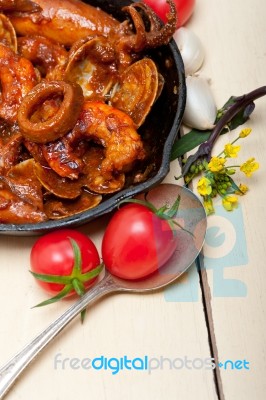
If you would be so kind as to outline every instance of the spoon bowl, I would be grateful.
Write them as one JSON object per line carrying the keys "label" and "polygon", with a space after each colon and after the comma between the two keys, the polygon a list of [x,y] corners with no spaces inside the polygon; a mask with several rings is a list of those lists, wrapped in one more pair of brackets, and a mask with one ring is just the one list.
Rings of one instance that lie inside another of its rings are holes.
{"label": "spoon bowl", "polygon": [[172,205],[180,194],[180,204],[176,220],[184,229],[178,229],[176,234],[178,235],[178,245],[174,253],[165,265],[152,274],[144,278],[137,280],[126,280],[115,277],[105,270],[103,278],[75,303],[61,316],[49,326],[0,369],[0,399],[2,399],[22,372],[39,353],[45,347],[51,342],[68,323],[90,304],[109,293],[121,292],[140,293],[150,292],[158,290],[170,284],[188,269],[198,255],[202,247],[205,236],[207,223],[205,211],[199,199],[189,190],[183,187],[172,184],[161,184],[149,192],[148,199],[151,202],[158,208],[166,204]]}

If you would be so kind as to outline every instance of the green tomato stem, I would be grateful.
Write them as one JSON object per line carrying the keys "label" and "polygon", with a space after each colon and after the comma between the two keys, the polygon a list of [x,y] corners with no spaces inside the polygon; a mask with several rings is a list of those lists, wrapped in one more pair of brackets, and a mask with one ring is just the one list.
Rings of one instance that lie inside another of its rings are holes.
{"label": "green tomato stem", "polygon": [[75,277],[77,274],[81,273],[81,254],[80,249],[76,241],[73,239],[69,237],[68,239],[69,239],[73,250],[74,256],[74,263],[71,275]]}
{"label": "green tomato stem", "polygon": [[[119,205],[120,207],[120,204],[127,203],[139,204],[144,206],[149,209],[156,214],[158,210],[156,208],[153,204],[146,200],[134,199],[125,199],[120,202]],[[146,199],[146,196],[145,197]]]}
{"label": "green tomato stem", "polygon": [[83,283],[81,282],[76,278],[75,277],[72,281],[72,284],[74,289],[79,296],[82,296],[85,292],[85,288]]}
{"label": "green tomato stem", "polygon": [[176,226],[177,226],[184,231],[194,236],[193,234],[184,228],[178,223],[174,220],[178,212],[181,197],[180,194],[170,208],[167,204],[166,204],[161,207],[158,209],[150,202],[146,200],[146,198],[148,194],[145,194],[145,200],[137,199],[126,199],[120,202],[119,205],[123,203],[129,203],[138,204],[142,205],[150,210],[157,216],[161,219],[167,221],[173,233],[173,235],[176,235]]}
{"label": "green tomato stem", "polygon": [[70,293],[70,292],[73,288],[74,287],[70,284],[66,285],[65,286],[56,296],[55,296],[38,304],[35,306],[33,308],[45,306],[51,304],[60,300],[66,296],[66,295]]}
{"label": "green tomato stem", "polygon": [[52,275],[44,274],[39,274],[32,271],[29,271],[36,279],[44,282],[51,283],[62,284],[67,285],[65,284],[70,284],[71,280],[69,276]]}
{"label": "green tomato stem", "polygon": [[[34,307],[39,307],[43,306],[48,305],[62,299],[66,296],[73,290],[80,296],[84,294],[86,290],[84,284],[88,282],[94,278],[98,276],[104,267],[103,263],[91,270],[85,273],[82,273],[82,258],[80,249],[76,241],[69,237],[70,242],[73,250],[74,257],[74,261],[72,270],[70,275],[66,276],[44,274],[40,274],[30,271],[35,278],[44,282],[65,285],[61,291],[55,296],[38,304]],[[85,316],[85,312],[81,312],[81,318],[83,322]]]}
{"label": "green tomato stem", "polygon": [[104,267],[104,265],[102,262],[100,265],[86,273],[82,274],[78,277],[79,282],[84,283],[85,283],[92,279],[96,277],[100,274]]}

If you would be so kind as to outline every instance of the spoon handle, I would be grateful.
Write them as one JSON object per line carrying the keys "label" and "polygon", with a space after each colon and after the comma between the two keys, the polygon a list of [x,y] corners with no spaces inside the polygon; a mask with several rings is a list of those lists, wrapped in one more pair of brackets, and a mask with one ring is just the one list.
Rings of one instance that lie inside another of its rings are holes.
{"label": "spoon handle", "polygon": [[116,291],[118,289],[112,279],[112,276],[108,273],[106,273],[103,279],[83,296],[57,319],[35,338],[31,342],[0,369],[0,399],[3,399],[10,387],[16,380],[23,371],[45,346],[56,337],[65,326],[84,309],[87,305],[108,293]]}

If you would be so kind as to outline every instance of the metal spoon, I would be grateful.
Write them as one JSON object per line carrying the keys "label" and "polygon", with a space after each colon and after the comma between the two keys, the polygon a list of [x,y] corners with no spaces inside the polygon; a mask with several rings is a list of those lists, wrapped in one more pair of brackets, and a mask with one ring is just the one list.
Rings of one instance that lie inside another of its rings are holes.
{"label": "metal spoon", "polygon": [[122,292],[143,293],[158,290],[170,284],[186,271],[198,255],[203,245],[206,229],[206,215],[203,206],[197,197],[189,190],[183,187],[172,184],[162,184],[151,190],[149,194],[148,198],[155,206],[159,207],[165,204],[172,204],[179,194],[181,198],[177,221],[184,224],[185,229],[192,233],[192,235],[181,229],[178,231],[179,239],[178,247],[173,255],[167,263],[158,271],[141,280],[135,281],[123,280],[111,275],[109,272],[105,272],[104,278],[90,290],[57,319],[0,369],[0,399],[4,398],[5,394],[23,371],[29,364],[50,341],[75,317],[86,307],[100,298],[109,293]]}

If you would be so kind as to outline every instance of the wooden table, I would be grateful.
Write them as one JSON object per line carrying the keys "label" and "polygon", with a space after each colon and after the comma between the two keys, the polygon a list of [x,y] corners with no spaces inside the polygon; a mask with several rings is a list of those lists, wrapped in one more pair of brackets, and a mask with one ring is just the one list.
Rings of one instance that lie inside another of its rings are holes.
{"label": "wooden table", "polygon": [[[128,400],[143,399],[156,400],[167,399],[198,400],[217,399],[236,400],[265,400],[266,338],[266,292],[265,288],[266,272],[264,263],[265,249],[265,202],[266,106],[266,97],[256,101],[256,108],[249,121],[243,126],[253,128],[253,133],[242,143],[241,162],[253,156],[260,162],[260,169],[248,182],[251,191],[240,199],[240,207],[232,213],[224,213],[217,203],[217,213],[208,219],[208,228],[200,273],[193,264],[187,274],[171,289],[147,296],[115,295],[97,303],[88,312],[87,318],[83,326],[77,319],[50,345],[28,369],[9,394],[9,400],[46,399],[87,399]],[[206,52],[206,60],[200,73],[210,78],[211,84],[218,107],[222,106],[231,95],[241,95],[266,84],[266,3],[261,0],[197,0],[195,12],[187,26],[201,38]],[[14,237],[0,236],[1,264],[0,286],[2,303],[0,317],[0,346],[1,364],[17,351],[69,307],[70,301],[61,302],[41,309],[30,309],[34,305],[47,296],[36,285],[28,271],[30,250],[36,237]],[[79,360],[103,356],[119,358],[125,356],[132,358],[148,356],[153,368],[150,372],[141,370],[121,371],[114,375],[111,370],[74,369],[66,358]],[[79,229],[92,237],[98,246],[106,222],[103,218]],[[226,142],[236,137],[239,129],[218,140],[214,149],[218,152]],[[172,182],[180,170],[177,162],[173,162],[166,182]],[[209,357],[223,364],[215,369],[207,369]]]}

